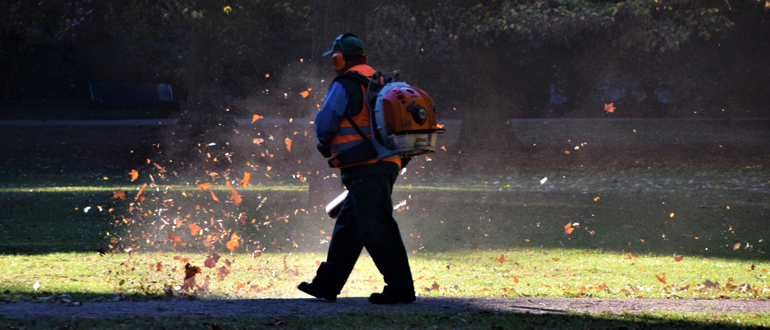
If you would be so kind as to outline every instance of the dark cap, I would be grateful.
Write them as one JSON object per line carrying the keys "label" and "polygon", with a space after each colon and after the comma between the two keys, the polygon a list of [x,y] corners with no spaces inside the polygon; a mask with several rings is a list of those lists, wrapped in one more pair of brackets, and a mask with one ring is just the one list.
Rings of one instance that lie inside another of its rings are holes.
{"label": "dark cap", "polygon": [[336,51],[341,51],[344,55],[359,56],[365,56],[364,43],[354,34],[350,33],[346,33],[341,35],[336,38],[331,49],[323,54],[323,57],[330,55]]}

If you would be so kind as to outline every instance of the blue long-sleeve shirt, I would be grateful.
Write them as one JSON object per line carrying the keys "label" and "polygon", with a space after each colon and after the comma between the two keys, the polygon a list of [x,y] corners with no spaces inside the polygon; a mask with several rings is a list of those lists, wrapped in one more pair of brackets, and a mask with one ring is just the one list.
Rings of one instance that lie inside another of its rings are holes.
{"label": "blue long-sleeve shirt", "polygon": [[330,146],[332,138],[337,132],[341,121],[349,107],[348,103],[349,99],[345,87],[339,82],[333,82],[329,88],[325,98],[323,108],[316,114],[315,123],[316,136],[322,146]]}

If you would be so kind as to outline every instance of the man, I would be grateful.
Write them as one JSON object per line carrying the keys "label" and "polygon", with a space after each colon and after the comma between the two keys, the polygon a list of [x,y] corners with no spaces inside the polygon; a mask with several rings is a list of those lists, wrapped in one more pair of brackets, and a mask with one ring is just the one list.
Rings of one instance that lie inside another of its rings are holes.
{"label": "man", "polygon": [[373,293],[368,300],[376,304],[411,303],[416,299],[407,255],[398,226],[394,218],[391,197],[393,185],[401,168],[401,159],[397,157],[378,159],[368,143],[361,135],[371,136],[368,106],[364,102],[366,85],[363,84],[376,72],[369,65],[362,41],[355,35],[348,33],[336,38],[330,51],[323,53],[324,57],[332,55],[332,63],[338,75],[328,90],[322,110],[317,113],[315,120],[316,135],[318,139],[318,149],[324,157],[330,158],[329,165],[340,170],[343,183],[349,192],[335,224],[326,262],[322,262],[312,283],[302,282],[297,289],[316,297],[334,301],[342,289],[364,246],[387,283],[382,293]]}

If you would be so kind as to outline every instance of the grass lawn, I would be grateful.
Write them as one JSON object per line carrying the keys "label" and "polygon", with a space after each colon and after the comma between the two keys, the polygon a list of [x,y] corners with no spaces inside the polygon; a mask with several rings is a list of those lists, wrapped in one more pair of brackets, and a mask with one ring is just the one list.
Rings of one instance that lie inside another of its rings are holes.
{"label": "grass lawn", "polygon": [[[495,296],[685,298],[769,298],[770,292],[766,278],[770,269],[767,246],[770,173],[764,158],[737,159],[727,162],[670,165],[643,157],[640,165],[583,167],[579,162],[561,162],[559,166],[529,166],[516,171],[473,173],[440,170],[434,166],[435,162],[418,161],[398,180],[393,199],[399,206],[395,213],[407,248],[418,294],[432,296]],[[282,138],[252,146],[258,150],[233,154],[224,148],[201,145],[190,151],[200,159],[172,163],[155,143],[137,141],[145,135],[134,132],[134,142],[112,148],[109,140],[93,140],[93,150],[86,142],[59,141],[62,131],[43,141],[8,135],[16,144],[2,155],[7,162],[0,172],[0,283],[5,301],[114,301],[118,300],[256,298],[305,297],[295,285],[313,278],[317,263],[323,261],[334,222],[326,217],[321,205],[308,204],[307,183],[297,167],[282,167],[269,159],[286,161]],[[670,322],[707,326],[714,322],[765,325],[767,315],[691,316],[670,314],[617,315],[604,317],[564,316],[577,328],[634,327]],[[366,296],[383,288],[381,277],[369,258],[364,253],[340,296]],[[465,327],[452,315],[402,315],[386,327],[402,328],[412,324]],[[356,317],[343,315],[315,320],[285,319],[284,324],[317,328],[340,324],[356,328]],[[536,316],[488,316],[482,329],[520,321],[541,329],[552,322]],[[167,321],[233,325],[247,321],[199,318],[181,319]],[[115,322],[130,324],[155,321],[140,318]],[[138,169],[138,178],[132,182],[128,171]]]}

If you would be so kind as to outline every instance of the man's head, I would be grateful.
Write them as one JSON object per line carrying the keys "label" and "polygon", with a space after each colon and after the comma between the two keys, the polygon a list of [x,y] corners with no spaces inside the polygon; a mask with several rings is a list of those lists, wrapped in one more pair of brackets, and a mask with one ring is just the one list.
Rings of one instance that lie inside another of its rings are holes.
{"label": "man's head", "polygon": [[332,54],[332,63],[335,69],[340,70],[344,69],[348,63],[358,59],[366,58],[363,42],[354,34],[350,33],[346,33],[338,36],[333,43],[331,50],[324,53],[323,58]]}

